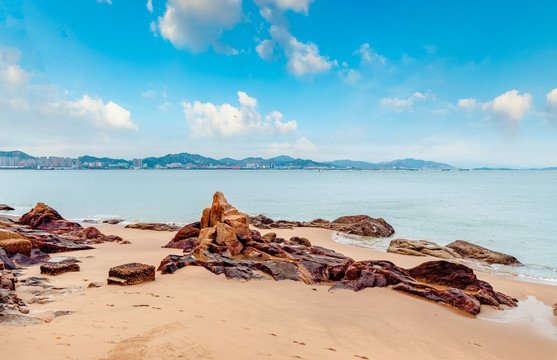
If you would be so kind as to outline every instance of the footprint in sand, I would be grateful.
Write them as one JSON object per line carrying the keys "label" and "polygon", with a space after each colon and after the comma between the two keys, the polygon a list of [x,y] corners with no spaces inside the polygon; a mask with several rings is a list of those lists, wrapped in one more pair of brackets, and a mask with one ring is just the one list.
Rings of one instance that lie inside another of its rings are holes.
{"label": "footprint in sand", "polygon": [[365,360],[369,360],[369,358],[365,356],[355,355],[354,355],[355,357]]}
{"label": "footprint in sand", "polygon": [[299,342],[294,340],[293,343],[297,343],[296,344],[305,346],[306,344],[303,342]]}
{"label": "footprint in sand", "polygon": [[268,335],[276,337],[279,336],[273,333],[269,333]]}
{"label": "footprint in sand", "polygon": [[328,348],[326,349],[332,351],[336,352],[337,350],[333,348]]}

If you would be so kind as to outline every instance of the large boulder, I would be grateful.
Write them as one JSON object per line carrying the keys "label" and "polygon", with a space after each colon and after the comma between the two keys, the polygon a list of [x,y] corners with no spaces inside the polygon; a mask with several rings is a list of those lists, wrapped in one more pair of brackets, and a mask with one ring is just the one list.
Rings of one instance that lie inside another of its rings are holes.
{"label": "large boulder", "polygon": [[392,226],[383,219],[381,218],[372,218],[366,215],[357,215],[353,216],[344,216],[336,219],[331,222],[331,227],[338,231],[360,236],[381,237],[386,237],[391,236],[395,232]]}
{"label": "large boulder", "polygon": [[80,224],[66,220],[55,210],[46,204],[39,202],[31,211],[25,214],[19,219],[18,223],[29,226],[31,229],[35,229],[49,231],[54,231],[62,233],[82,228]]}
{"label": "large boulder", "polygon": [[24,239],[10,239],[0,240],[0,248],[5,250],[9,254],[13,255],[18,254],[22,254],[26,256],[30,256],[32,247],[32,243],[30,240],[23,238]]}
{"label": "large boulder", "polygon": [[462,256],[462,257],[475,259],[486,262],[490,264],[517,265],[523,265],[513,256],[494,251],[462,240],[458,240],[454,242],[447,245],[446,247],[451,249]]}
{"label": "large boulder", "polygon": [[427,255],[447,259],[461,258],[462,256],[453,250],[449,248],[441,246],[433,242],[422,240],[393,239],[390,243],[387,252],[395,253],[404,255],[423,256]]}
{"label": "large boulder", "polygon": [[199,222],[186,225],[179,230],[170,242],[162,247],[169,248],[178,248],[185,249],[187,241],[185,240],[192,238],[198,238],[200,231],[199,226],[200,228],[200,223]]}
{"label": "large boulder", "polygon": [[422,282],[441,285],[474,291],[478,291],[480,289],[480,285],[472,269],[464,265],[445,261],[428,261],[408,270],[408,272],[413,278]]}
{"label": "large boulder", "polygon": [[108,284],[127,285],[134,285],[149,281],[155,281],[155,270],[154,266],[138,263],[129,263],[110,268],[107,282]]}

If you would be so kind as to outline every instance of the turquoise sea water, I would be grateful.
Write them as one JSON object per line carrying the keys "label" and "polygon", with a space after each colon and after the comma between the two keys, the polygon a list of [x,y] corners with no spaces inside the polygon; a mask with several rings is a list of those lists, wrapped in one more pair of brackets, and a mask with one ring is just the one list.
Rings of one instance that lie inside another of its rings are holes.
{"label": "turquoise sea water", "polygon": [[[466,240],[499,251],[511,254],[530,266],[520,269],[502,269],[557,281],[557,171],[471,171],[467,172],[413,171],[311,171],[303,170],[281,171],[211,170],[179,171],[58,171],[0,170],[0,202],[15,207],[18,215],[27,211],[39,201],[49,204],[67,218],[76,220],[120,217],[130,222],[148,221],[185,223],[198,220],[203,208],[210,205],[213,193],[218,190],[223,191],[231,204],[250,215],[264,214],[274,219],[309,220],[320,217],[331,220],[342,215],[365,214],[386,219],[396,230],[394,237],[429,240],[444,245],[458,239]],[[339,241],[382,249],[387,247],[389,240],[355,239],[340,237]]]}

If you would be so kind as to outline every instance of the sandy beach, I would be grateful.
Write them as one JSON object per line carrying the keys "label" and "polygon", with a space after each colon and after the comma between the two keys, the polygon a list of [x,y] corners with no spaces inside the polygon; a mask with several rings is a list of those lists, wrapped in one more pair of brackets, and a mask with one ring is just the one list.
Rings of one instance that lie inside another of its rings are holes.
{"label": "sandy beach", "polygon": [[[8,358],[29,359],[145,359],[172,358],[195,359],[455,359],[557,359],[557,322],[549,307],[557,298],[556,287],[478,273],[480,279],[489,281],[494,288],[524,301],[529,296],[536,296],[515,309],[503,312],[483,306],[480,315],[475,318],[446,306],[384,288],[370,288],[357,292],[341,290],[331,293],[328,286],[310,285],[292,281],[253,280],[246,282],[226,279],[224,275],[217,276],[200,267],[186,267],[171,275],[156,275],[156,281],[128,287],[102,285],[98,288],[86,288],[91,281],[106,283],[108,268],[128,262],[140,262],[157,266],[167,254],[180,254],[182,250],[162,248],[172,237],[174,233],[127,229],[117,225],[97,226],[103,233],[118,235],[132,244],[107,243],[96,245],[95,249],[66,253],[81,260],[81,271],[61,274],[55,277],[47,276],[57,288],[69,289],[65,295],[54,296],[55,302],[28,305],[32,311],[52,309],[75,310],[75,314],[59,317],[48,323],[24,327],[2,326],[0,332],[2,353]],[[278,235],[287,238],[294,235],[307,237],[313,244],[333,249],[357,260],[370,259],[387,259],[402,267],[412,267],[429,259],[385,253],[339,244],[332,240],[332,231],[323,229],[297,228],[276,231]],[[21,286],[16,292],[25,302],[31,298],[30,288]],[[40,275],[38,266],[27,268],[21,278]]]}

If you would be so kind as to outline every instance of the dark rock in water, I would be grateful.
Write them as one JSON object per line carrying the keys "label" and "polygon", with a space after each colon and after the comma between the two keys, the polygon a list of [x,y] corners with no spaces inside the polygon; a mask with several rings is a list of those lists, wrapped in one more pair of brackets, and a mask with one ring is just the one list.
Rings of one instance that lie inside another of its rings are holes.
{"label": "dark rock in water", "polygon": [[142,230],[163,231],[176,231],[180,230],[180,226],[161,223],[137,223],[135,224],[130,224],[125,226],[125,228],[137,229]]}
{"label": "dark rock in water", "polygon": [[49,206],[38,202],[34,209],[22,216],[18,221],[20,224],[27,225],[32,229],[52,231],[56,231],[61,233],[77,229],[83,228],[77,223],[66,220],[55,210]]}
{"label": "dark rock in water", "polygon": [[462,257],[475,259],[486,262],[490,264],[517,265],[522,265],[515,257],[488,249],[462,240],[458,240],[446,246],[453,250],[462,256]]}
{"label": "dark rock in water", "polygon": [[449,248],[441,246],[433,242],[422,240],[393,239],[390,243],[387,252],[395,253],[404,255],[423,256],[427,255],[447,259],[459,258],[463,257],[453,250]]}
{"label": "dark rock in water", "polygon": [[55,263],[45,263],[40,266],[41,274],[45,274],[55,276],[67,272],[75,272],[80,271],[80,266],[76,263],[72,263],[59,262]]}
{"label": "dark rock in water", "polygon": [[104,220],[103,223],[112,224],[110,225],[115,225],[120,223],[124,221],[124,219],[106,219],[108,220]]}
{"label": "dark rock in water", "polygon": [[0,211],[11,211],[15,210],[15,209],[5,204],[0,204]]}
{"label": "dark rock in water", "polygon": [[[108,276],[109,276],[108,284],[117,283],[121,285],[134,285],[149,281],[155,281],[155,270],[154,266],[138,263],[129,263],[110,268]],[[111,281],[111,277],[112,278],[117,279]],[[117,281],[118,278],[121,281]]]}
{"label": "dark rock in water", "polygon": [[421,264],[413,268],[408,269],[408,273],[415,279],[423,282],[442,285],[452,287],[474,291],[478,291],[481,287],[472,269],[464,265],[445,261],[429,261]]}

